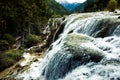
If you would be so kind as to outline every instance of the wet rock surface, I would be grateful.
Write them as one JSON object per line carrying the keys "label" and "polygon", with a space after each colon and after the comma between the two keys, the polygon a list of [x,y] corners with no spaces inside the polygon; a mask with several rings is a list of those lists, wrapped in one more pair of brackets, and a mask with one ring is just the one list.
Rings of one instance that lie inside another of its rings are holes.
{"label": "wet rock surface", "polygon": [[56,80],[60,78],[62,78],[69,72],[70,72],[77,67],[81,65],[84,65],[90,62],[94,62],[97,63],[101,61],[102,58],[103,60],[103,56],[104,57],[102,52],[98,49],[96,47],[96,49],[90,46],[87,46],[87,44],[92,44],[92,42],[94,39],[87,36],[78,34],[75,34],[71,33],[73,34],[68,34],[66,38],[64,40],[65,42],[60,51],[58,51],[50,61],[45,69],[44,73],[42,74],[44,74],[46,79],[44,80]]}

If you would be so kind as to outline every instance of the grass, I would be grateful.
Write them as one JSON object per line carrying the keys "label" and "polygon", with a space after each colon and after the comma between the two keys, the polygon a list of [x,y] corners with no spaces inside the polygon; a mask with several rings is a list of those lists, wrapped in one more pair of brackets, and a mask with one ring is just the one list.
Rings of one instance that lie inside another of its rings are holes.
{"label": "grass", "polygon": [[[22,61],[23,63],[24,59],[19,60],[19,62],[18,62],[9,68],[6,69],[0,73],[0,80],[17,80],[15,79],[14,79],[17,74],[22,73],[28,69],[29,69],[31,64],[34,62],[38,61],[38,59],[46,57],[45,56],[45,52],[44,51],[40,53],[38,53],[42,55],[37,55],[39,54],[32,52],[34,53],[29,54],[32,56],[36,56],[29,62],[28,62],[26,66],[19,66]],[[14,75],[13,75],[16,71],[17,73]]]}
{"label": "grass", "polygon": [[23,50],[15,49],[12,49],[8,50],[4,52],[0,53],[0,63],[1,67],[0,65],[0,71],[5,70],[3,69],[7,68],[11,66],[21,59],[22,57]]}

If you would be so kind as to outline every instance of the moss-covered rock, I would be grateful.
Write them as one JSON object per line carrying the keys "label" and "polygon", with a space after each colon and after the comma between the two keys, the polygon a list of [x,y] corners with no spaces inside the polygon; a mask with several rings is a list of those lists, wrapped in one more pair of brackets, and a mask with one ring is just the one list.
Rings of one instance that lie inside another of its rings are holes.
{"label": "moss-covered rock", "polygon": [[66,49],[67,51],[71,51],[71,50],[73,51],[69,53],[72,54],[74,56],[79,57],[77,56],[81,57],[81,58],[86,56],[90,58],[89,59],[90,61],[99,62],[103,57],[103,52],[97,48],[96,48],[92,42],[93,40],[94,42],[94,39],[90,37],[84,35],[76,34],[68,34],[68,35],[65,39],[66,42],[64,44],[63,50]]}
{"label": "moss-covered rock", "polygon": [[44,74],[43,72],[44,76],[45,74],[46,80],[56,80],[63,77],[69,72],[70,72],[77,67],[81,65],[84,65],[90,62],[92,62],[97,63],[101,61],[101,58],[102,60],[104,56],[102,51],[101,51],[92,44],[92,42],[94,39],[90,37],[84,35],[76,34],[75,34],[71,33],[73,34],[68,34],[66,38],[63,40],[65,41],[61,49],[61,50],[58,51],[50,61],[48,64],[48,66],[46,68]]}

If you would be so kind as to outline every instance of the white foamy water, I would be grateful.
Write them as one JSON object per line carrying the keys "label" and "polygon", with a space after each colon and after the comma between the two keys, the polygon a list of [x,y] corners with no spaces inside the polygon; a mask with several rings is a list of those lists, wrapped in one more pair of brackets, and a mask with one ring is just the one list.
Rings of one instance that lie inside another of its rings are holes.
{"label": "white foamy water", "polygon": [[119,70],[120,66],[110,65],[103,65],[97,64],[97,65],[92,63],[88,63],[90,64],[80,66],[78,67],[74,70],[66,75],[66,77],[62,79],[58,79],[61,80],[119,80],[120,78],[119,79],[120,75],[120,68]]}
{"label": "white foamy water", "polygon": [[[104,58],[99,62],[98,63],[90,62],[86,64],[80,65],[75,68],[67,73],[63,76],[58,79],[54,76],[52,76],[56,78],[51,78],[54,80],[120,80],[120,20],[117,18],[118,16],[112,13],[104,12],[99,12],[99,13],[73,14],[67,17],[66,18],[65,20],[66,24],[63,33],[61,33],[59,39],[55,41],[52,45],[52,49],[47,51],[46,57],[43,59],[41,59],[37,62],[33,62],[28,70],[24,71],[23,73],[19,73],[16,77],[16,79],[31,80],[31,79],[38,80],[48,80],[46,75],[49,75],[45,73],[46,67],[49,67],[49,65],[47,64],[51,63],[51,59],[54,59],[54,55],[56,54],[60,54],[57,52],[62,49],[65,41],[64,40],[69,33],[74,33],[86,35],[89,37],[92,36],[90,37],[94,40],[89,43],[81,44],[84,46],[95,49],[99,51],[104,54]],[[60,59],[62,62],[63,57],[66,55],[63,51],[63,55]],[[56,66],[53,67],[56,67],[60,61],[56,62]],[[52,73],[48,73],[51,75],[52,75]],[[69,55],[68,58],[72,55]],[[62,65],[61,68],[63,67]],[[57,77],[57,74],[56,75]]]}

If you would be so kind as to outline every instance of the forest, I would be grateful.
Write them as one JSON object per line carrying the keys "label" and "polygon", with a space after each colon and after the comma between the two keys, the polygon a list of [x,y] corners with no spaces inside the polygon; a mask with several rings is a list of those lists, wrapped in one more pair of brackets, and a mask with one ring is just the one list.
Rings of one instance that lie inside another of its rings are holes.
{"label": "forest", "polygon": [[[39,43],[40,43],[43,30],[44,30],[49,19],[50,18],[64,15],[69,13],[62,7],[62,6],[53,0],[0,0],[0,65],[3,65],[1,66],[0,67],[0,71],[9,66],[13,64],[18,61],[21,57],[22,54],[21,53],[25,50],[23,49],[28,48]],[[8,62],[10,64],[7,64]],[[4,64],[5,62],[6,64]]]}
{"label": "forest", "polygon": [[[87,0],[84,10],[86,11],[84,12],[97,11],[101,11],[109,9],[110,7],[108,7],[108,5],[111,5],[111,7],[115,7],[114,6],[115,4],[116,8],[120,6],[120,0],[105,0],[107,1],[103,0]],[[111,1],[113,3],[108,3]],[[115,2],[115,3],[114,4],[114,2]]]}
{"label": "forest", "polygon": [[72,12],[91,12],[104,11],[110,11],[110,7],[113,8],[119,9],[120,7],[120,0],[86,0],[85,2],[79,5],[79,6],[72,10]]}

